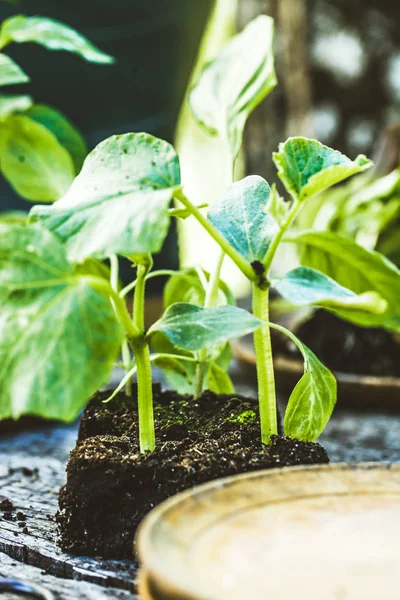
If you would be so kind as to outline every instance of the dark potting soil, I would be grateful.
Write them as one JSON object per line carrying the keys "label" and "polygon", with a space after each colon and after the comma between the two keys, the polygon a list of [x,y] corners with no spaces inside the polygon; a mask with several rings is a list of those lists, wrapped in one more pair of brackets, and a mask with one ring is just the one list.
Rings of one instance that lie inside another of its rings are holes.
{"label": "dark potting soil", "polygon": [[138,446],[136,402],[120,393],[110,404],[102,404],[103,395],[99,394],[89,403],[82,418],[77,445],[71,454],[67,469],[67,484],[61,491],[58,516],[61,536],[60,546],[66,551],[115,559],[132,557],[134,533],[140,521],[157,504],[176,493],[216,478],[261,469],[306,464],[328,463],[327,452],[319,444],[302,442],[274,435],[271,446],[262,446],[259,437],[259,421],[256,402],[242,397],[219,396],[207,391],[197,401],[188,396],[183,397],[171,391],[161,393],[159,388],[155,388],[155,412],[157,451],[140,455]]}
{"label": "dark potting soil", "polygon": [[[389,376],[400,377],[400,344],[390,332],[377,328],[363,328],[340,319],[334,315],[318,309],[309,320],[303,322],[297,327],[295,332],[299,339],[309,347],[327,367],[333,370],[364,375]],[[279,350],[291,356],[301,358],[296,346],[286,339],[279,342]]]}

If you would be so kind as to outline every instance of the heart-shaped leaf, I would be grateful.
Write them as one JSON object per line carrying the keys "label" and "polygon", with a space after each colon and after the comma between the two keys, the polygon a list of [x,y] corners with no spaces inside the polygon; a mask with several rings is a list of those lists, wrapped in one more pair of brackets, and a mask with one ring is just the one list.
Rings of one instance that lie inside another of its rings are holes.
{"label": "heart-shaped leaf", "polygon": [[297,306],[307,306],[312,305],[322,307],[327,309],[353,312],[358,312],[376,315],[381,315],[387,310],[387,302],[375,292],[365,292],[359,295],[339,284],[331,278],[312,268],[301,266],[291,271],[281,278],[273,280],[272,285],[285,299]]}
{"label": "heart-shaped leaf", "polygon": [[264,99],[277,83],[274,67],[273,48],[273,20],[266,16],[260,16],[254,20],[238,35],[231,40],[217,57],[206,65],[198,81],[190,92],[189,101],[196,120],[212,135],[219,135],[228,142],[234,160],[241,146],[244,126],[248,117],[257,105]]}
{"label": "heart-shaped leaf", "polygon": [[0,123],[0,160],[2,172],[5,177],[17,192],[25,199],[37,202],[52,202],[58,199],[67,191],[74,179],[75,172],[72,160],[68,152],[60,144],[57,139],[47,128],[24,115],[15,114]]}
{"label": "heart-shaped leaf", "polygon": [[161,319],[156,322],[149,330],[149,335],[155,332],[162,332],[168,338],[171,343],[180,348],[194,352],[214,345],[221,342],[250,333],[262,326],[262,321],[252,315],[248,311],[229,305],[213,308],[203,308],[186,303],[178,303],[170,306],[165,312]]}
{"label": "heart-shaped leaf", "polygon": [[317,439],[323,431],[330,418],[336,403],[337,393],[337,387],[335,377],[318,359],[311,350],[304,345],[293,333],[280,326],[271,324],[272,327],[285,334],[296,344],[304,358],[304,373],[294,389],[289,399],[284,418],[284,430],[286,435],[300,440],[313,441]]}
{"label": "heart-shaped leaf", "polygon": [[104,286],[96,287],[96,277],[76,274],[66,258],[64,247],[51,233],[36,226],[0,225],[0,259],[2,266],[0,277],[0,418],[17,418],[24,414],[38,415],[45,418],[72,421],[92,394],[108,380],[113,364],[117,357],[122,337],[121,329],[116,319],[107,293],[100,291]]}
{"label": "heart-shaped leaf", "polygon": [[32,220],[39,220],[66,242],[69,259],[74,262],[79,262],[88,257],[105,258],[112,254],[128,255],[152,254],[160,251],[167,233],[170,221],[167,210],[174,191],[180,183],[180,171],[178,157],[170,144],[145,133],[130,133],[109,138],[98,145],[85,160],[82,170],[64,197],[51,207],[37,206],[31,212]]}
{"label": "heart-shaped leaf", "polygon": [[74,126],[62,113],[55,109],[45,105],[35,104],[28,109],[26,113],[28,117],[44,126],[56,137],[58,141],[69,153],[73,161],[75,169],[75,174],[79,173],[82,167],[84,160],[88,153],[86,143],[82,136]]}
{"label": "heart-shaped leaf", "polygon": [[400,315],[399,308],[400,286],[400,272],[395,265],[378,252],[369,251],[358,245],[352,239],[330,232],[320,232],[306,231],[290,236],[288,240],[301,245],[300,259],[302,263],[327,275],[342,285],[359,294],[372,291],[380,295],[387,303],[387,310],[382,314],[377,314],[336,310],[338,315],[352,322],[366,326],[379,326],[396,331],[400,331]]}
{"label": "heart-shaped leaf", "polygon": [[11,85],[26,83],[30,80],[28,76],[24,72],[10,57],[4,54],[0,53],[0,86]]}
{"label": "heart-shaped leaf", "polygon": [[267,211],[267,207],[270,201],[271,189],[267,182],[260,176],[250,176],[231,185],[223,197],[211,206],[208,213],[208,218],[211,222],[224,236],[229,242],[250,264],[257,261],[262,262],[271,243],[280,228],[275,220]]}
{"label": "heart-shaped leaf", "polygon": [[372,166],[372,162],[363,155],[358,156],[354,162],[341,153],[326,146],[317,141],[301,137],[294,137],[279,145],[279,151],[273,154],[273,159],[278,170],[278,174],[287,190],[295,199],[302,201],[357,173],[364,171]]}
{"label": "heart-shaped leaf", "polygon": [[0,31],[0,48],[4,48],[8,44],[12,42],[22,43],[29,42],[35,42],[51,50],[62,50],[75,53],[90,62],[107,64],[114,62],[114,58],[98,49],[82,35],[70,27],[60,22],[53,19],[37,16],[28,17],[24,15],[15,15],[3,21]]}

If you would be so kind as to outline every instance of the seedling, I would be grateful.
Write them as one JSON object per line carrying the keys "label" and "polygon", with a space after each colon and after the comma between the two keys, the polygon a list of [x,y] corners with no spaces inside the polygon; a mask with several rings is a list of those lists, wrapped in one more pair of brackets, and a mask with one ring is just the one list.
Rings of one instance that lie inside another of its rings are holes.
{"label": "seedling", "polygon": [[[315,270],[302,267],[279,279],[271,279],[270,267],[277,250],[295,216],[310,196],[371,165],[364,156],[353,161],[317,142],[300,138],[288,140],[274,157],[280,177],[293,199],[288,205],[261,177],[253,176],[232,185],[224,197],[210,207],[207,218],[200,207],[195,207],[183,193],[178,156],[171,145],[144,133],[110,137],[92,151],[67,193],[53,205],[33,207],[28,227],[10,222],[0,226],[0,302],[0,419],[29,413],[68,421],[74,419],[84,404],[107,380],[121,350],[126,374],[117,391],[137,374],[140,448],[144,452],[155,448],[151,362],[182,377],[195,371],[195,389],[198,395],[206,383],[233,392],[226,370],[229,362],[228,340],[255,331],[262,441],[267,444],[277,429],[270,326],[285,332],[301,349],[305,362],[305,373],[291,396],[285,418],[286,433],[301,439],[315,440],[325,425],[336,401],[335,378],[293,334],[269,322],[269,289],[273,284],[283,296],[296,303],[318,305],[360,321],[387,322],[396,318],[395,291],[400,285],[399,273],[393,266],[353,243],[350,250],[340,238],[327,239],[323,234],[306,233],[308,243],[318,241],[325,253],[344,252],[340,264],[347,279],[364,270],[376,272],[358,294]],[[199,85],[193,90],[192,101],[199,119],[210,132],[220,135],[230,147],[232,165],[239,149],[246,117],[275,84],[272,59],[272,21],[262,16],[229,44],[219,59],[207,66]],[[211,276],[199,268],[173,274],[166,289],[166,311],[147,333],[144,326],[145,294],[147,279],[172,272],[152,272],[152,255],[160,251],[173,215],[183,218],[193,214],[222,248]],[[234,306],[228,287],[220,281],[220,270],[224,255],[229,255],[253,284],[253,315]],[[136,280],[120,290],[118,272],[118,256],[129,257],[136,270]],[[128,313],[124,296],[134,290],[133,317]],[[185,207],[177,209],[170,207],[173,197]],[[303,243],[302,235],[296,234],[295,243]],[[151,343],[158,350],[151,355]],[[109,269],[101,263],[107,258]]]}
{"label": "seedling", "polygon": [[[55,109],[51,107],[34,103],[30,96],[0,94],[0,155],[1,169],[4,176],[18,193],[27,200],[38,202],[52,202],[58,199],[65,193],[80,170],[87,153],[86,144],[81,135],[65,116]],[[29,77],[14,60],[1,51],[11,43],[35,42],[51,50],[62,50],[74,53],[93,63],[108,64],[113,62],[113,58],[98,49],[85,38],[71,28],[55,20],[36,16],[16,15],[4,20],[0,28],[0,86],[28,83]]]}

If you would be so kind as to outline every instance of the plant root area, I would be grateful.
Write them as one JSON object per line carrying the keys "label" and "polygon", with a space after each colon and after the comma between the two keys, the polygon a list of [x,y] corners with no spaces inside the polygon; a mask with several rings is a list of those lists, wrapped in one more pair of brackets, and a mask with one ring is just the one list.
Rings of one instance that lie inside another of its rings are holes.
{"label": "plant root area", "polygon": [[156,435],[156,452],[143,454],[139,453],[136,401],[121,393],[109,405],[102,402],[108,393],[97,394],[87,406],[81,421],[77,445],[71,454],[67,468],[67,482],[61,491],[57,518],[60,530],[60,545],[64,551],[116,559],[133,557],[133,539],[138,524],[151,509],[170,496],[199,484],[222,477],[256,470],[297,465],[321,464],[330,462],[325,449],[317,443],[303,442],[281,436],[273,436],[271,446],[261,445],[257,405],[254,400],[237,396],[219,396],[207,391],[198,400],[169,391],[162,392],[158,386],[154,388]]}

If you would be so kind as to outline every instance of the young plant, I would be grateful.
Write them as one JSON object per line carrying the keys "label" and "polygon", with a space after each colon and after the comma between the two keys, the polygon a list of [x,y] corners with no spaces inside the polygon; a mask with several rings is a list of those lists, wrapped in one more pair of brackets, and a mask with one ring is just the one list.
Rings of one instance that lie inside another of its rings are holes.
{"label": "young plant", "polygon": [[[147,333],[144,326],[145,290],[147,279],[165,272],[151,272],[152,254],[160,250],[167,233],[171,217],[168,211],[174,192],[181,188],[178,156],[170,145],[147,134],[127,134],[106,139],[87,157],[81,172],[64,197],[51,206],[40,205],[32,208],[30,225],[7,223],[0,225],[1,288],[0,297],[0,380],[2,384],[0,399],[0,418],[16,418],[26,413],[69,421],[73,419],[90,396],[106,383],[121,348],[127,373],[122,385],[137,373],[140,448],[144,452],[155,448],[151,362],[175,361],[177,357],[159,352],[150,355],[151,336],[161,332],[170,342],[183,350],[179,356],[180,363],[195,361],[194,354],[214,345],[225,345],[228,339],[249,333],[262,324],[248,312],[231,305],[206,309],[187,302],[175,302],[169,306],[160,320]],[[136,269],[136,280],[121,290],[118,281],[118,256],[129,257]],[[128,312],[124,296],[134,288],[133,318]],[[102,259],[109,259],[110,270],[101,265]],[[134,363],[127,347],[133,351]]]}
{"label": "young plant", "polygon": [[[332,375],[304,345],[290,332],[269,322],[269,289],[273,286],[292,304],[322,306],[358,323],[395,325],[393,313],[396,309],[393,296],[398,294],[399,272],[382,258],[356,245],[337,237],[330,241],[325,234],[308,233],[295,235],[294,242],[318,246],[320,271],[302,265],[279,279],[271,279],[271,265],[284,236],[305,203],[312,197],[351,176],[370,168],[371,162],[362,155],[354,161],[314,140],[291,138],[273,155],[279,176],[291,197],[291,202],[285,202],[262,177],[252,176],[232,185],[224,197],[209,207],[208,218],[178,189],[174,195],[219,244],[223,253],[229,255],[253,285],[253,314],[263,321],[263,327],[254,332],[257,367],[262,441],[268,445],[271,435],[277,433],[276,403],[270,332],[270,327],[284,331],[299,348],[304,357],[305,373],[291,395],[285,417],[285,432],[295,438],[315,440],[326,425],[336,401],[336,384]],[[259,39],[265,26],[269,27],[269,49],[272,41],[272,24],[267,17],[260,17],[230,43],[216,59],[207,65],[190,95],[190,101],[195,118],[211,135],[219,135],[230,149],[232,168],[242,142],[242,134],[247,116],[260,99],[260,90],[271,89],[275,83],[271,50],[267,58],[251,61],[246,57],[257,44],[249,43]],[[210,280],[210,298],[218,287],[222,261],[220,256]],[[324,274],[324,257],[327,264],[334,264],[336,282]],[[360,281],[361,272],[370,269],[372,275]],[[336,252],[336,261],[330,259]]]}
{"label": "young plant", "polygon": [[[18,95],[0,94],[0,160],[2,173],[16,191],[27,200],[38,202],[52,202],[59,199],[67,190],[80,169],[87,154],[86,144],[81,135],[65,116],[55,109],[41,104],[35,104],[29,95]],[[106,64],[112,63],[114,59],[98,49],[85,38],[69,27],[55,20],[36,16],[15,15],[2,22],[0,29],[0,86],[25,83],[29,82],[29,76],[8,55],[2,52],[10,43],[34,42],[52,50],[62,50],[74,53],[93,63]]]}

